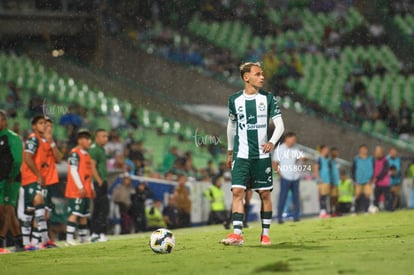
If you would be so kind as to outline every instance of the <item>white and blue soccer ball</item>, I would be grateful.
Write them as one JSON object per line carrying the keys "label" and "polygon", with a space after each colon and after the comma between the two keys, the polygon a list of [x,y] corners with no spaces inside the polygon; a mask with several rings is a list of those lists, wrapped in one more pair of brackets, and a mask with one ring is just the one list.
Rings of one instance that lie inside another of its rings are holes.
{"label": "white and blue soccer ball", "polygon": [[164,228],[162,228],[155,230],[151,235],[149,245],[153,252],[163,254],[170,254],[175,246],[175,237],[173,233],[169,230]]}

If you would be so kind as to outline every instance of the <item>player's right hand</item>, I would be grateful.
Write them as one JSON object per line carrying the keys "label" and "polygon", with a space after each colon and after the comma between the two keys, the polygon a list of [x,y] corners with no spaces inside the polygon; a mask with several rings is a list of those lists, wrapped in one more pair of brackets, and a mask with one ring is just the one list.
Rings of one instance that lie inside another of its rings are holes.
{"label": "player's right hand", "polygon": [[85,197],[85,190],[86,189],[82,188],[79,190],[80,194],[80,195],[82,198]]}
{"label": "player's right hand", "polygon": [[227,156],[227,162],[226,160],[227,167],[231,169],[232,168],[233,156],[229,154]]}
{"label": "player's right hand", "polygon": [[38,179],[38,183],[39,183],[41,187],[45,187],[46,184],[45,179],[43,176],[40,176]]}

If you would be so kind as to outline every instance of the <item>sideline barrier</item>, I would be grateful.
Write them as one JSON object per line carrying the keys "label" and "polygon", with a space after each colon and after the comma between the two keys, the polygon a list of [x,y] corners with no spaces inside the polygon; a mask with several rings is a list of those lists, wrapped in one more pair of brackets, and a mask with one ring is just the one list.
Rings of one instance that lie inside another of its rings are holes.
{"label": "sideline barrier", "polygon": [[[186,182],[190,192],[190,197],[192,202],[191,221],[193,225],[202,225],[207,222],[210,209],[209,202],[203,196],[203,192],[210,187],[211,182]],[[312,180],[301,180],[300,185],[300,201],[301,207],[300,211],[302,216],[310,216],[319,214],[319,198],[317,184]],[[173,193],[177,183],[172,181],[168,181],[161,179],[149,178],[145,177],[131,176],[133,185],[136,186],[141,182],[147,182],[149,187],[154,193],[154,199],[161,200],[164,206],[167,204],[168,196]],[[404,179],[402,184],[401,197],[401,207],[405,207],[414,208],[414,197],[412,196],[413,184],[412,179]],[[249,216],[249,221],[257,221],[260,217],[260,198],[255,192],[251,201],[251,206]],[[279,179],[274,179],[274,188],[272,194],[273,216],[275,219],[277,212],[277,206],[279,190]],[[230,210],[231,200],[230,182],[224,182],[222,187],[225,194],[225,198],[226,208]],[[115,186],[121,182],[121,177],[118,177],[115,182],[111,187],[109,192],[111,192]]]}

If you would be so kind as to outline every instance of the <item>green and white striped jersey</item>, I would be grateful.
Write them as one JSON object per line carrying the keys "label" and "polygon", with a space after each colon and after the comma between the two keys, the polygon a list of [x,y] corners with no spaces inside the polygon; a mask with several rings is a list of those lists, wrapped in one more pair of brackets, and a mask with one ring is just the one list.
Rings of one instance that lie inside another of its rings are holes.
{"label": "green and white striped jersey", "polygon": [[234,139],[234,144],[233,153],[234,157],[246,159],[258,159],[270,157],[270,153],[263,153],[262,149],[262,145],[269,141],[267,135],[269,124],[269,119],[273,119],[282,115],[276,99],[273,95],[262,90],[261,90],[255,95],[250,96],[245,94],[243,90],[236,93],[229,98],[228,107],[229,105],[229,119],[236,123],[236,131]]}

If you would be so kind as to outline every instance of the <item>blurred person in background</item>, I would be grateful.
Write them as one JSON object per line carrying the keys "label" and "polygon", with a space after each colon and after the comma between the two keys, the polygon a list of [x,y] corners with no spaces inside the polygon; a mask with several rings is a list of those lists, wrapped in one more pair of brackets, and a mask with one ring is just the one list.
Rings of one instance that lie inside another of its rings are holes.
{"label": "blurred person in background", "polygon": [[212,177],[212,185],[207,189],[203,192],[203,196],[210,202],[210,211],[209,218],[207,223],[208,225],[215,224],[223,224],[227,230],[229,228],[228,217],[228,212],[225,205],[224,191],[222,189],[223,178],[218,176]]}
{"label": "blurred person in background", "polygon": [[339,156],[339,151],[336,147],[332,147],[331,149],[329,166],[331,179],[330,200],[330,208],[331,216],[335,217],[338,205],[338,186],[340,179],[340,175],[339,170],[340,172],[339,162],[338,164],[337,159]]}
{"label": "blurred person in background", "polygon": [[132,204],[132,197],[135,193],[135,189],[132,185],[132,182],[129,173],[125,172],[122,179],[122,183],[116,186],[113,191],[112,196],[112,200],[119,208],[121,219],[121,234],[127,234],[131,233],[133,225],[134,227],[133,219],[130,214],[130,208]]}
{"label": "blurred person in background", "polygon": [[67,221],[66,234],[66,245],[71,246],[76,245],[75,240],[75,235],[76,227],[78,230],[78,236],[80,243],[86,243],[89,233],[87,222],[87,219],[90,215],[90,201],[95,196],[95,192],[92,180],[93,174],[93,166],[92,159],[88,152],[91,144],[91,133],[85,129],[80,129],[77,134],[78,146],[77,146],[71,150],[68,160],[68,172],[65,196],[68,200],[68,210],[69,216]]}
{"label": "blurred person in background", "polygon": [[348,177],[346,171],[341,169],[340,174],[340,179],[338,185],[338,206],[337,211],[339,216],[340,215],[346,214],[351,212],[352,203],[354,194],[354,186],[352,180]]}
{"label": "blurred person in background", "polygon": [[164,156],[162,167],[162,172],[164,173],[168,172],[172,167],[173,169],[174,164],[178,157],[178,150],[176,146],[174,146],[170,148],[170,149]]}
{"label": "blurred person in background", "polygon": [[320,157],[316,161],[314,171],[318,184],[319,197],[320,207],[320,213],[319,218],[325,218],[329,217],[327,210],[327,199],[330,194],[330,188],[331,178],[329,166],[330,159],[329,158],[329,154],[330,148],[326,145],[322,145],[320,148]]}
{"label": "blurred person in background", "polygon": [[401,191],[401,159],[402,158],[398,157],[398,152],[396,148],[392,147],[389,152],[387,158],[390,168],[390,174],[391,178],[390,185],[390,189],[392,197],[392,210],[394,210],[398,208],[399,204],[399,198]]}
{"label": "blurred person in background", "polygon": [[15,252],[25,251],[20,226],[15,213],[16,209],[20,186],[20,171],[22,163],[23,149],[21,138],[13,132],[7,129],[7,116],[6,111],[0,109],[0,254],[10,252],[5,248],[6,238],[6,234],[11,230],[15,247]]}
{"label": "blurred person in background", "polygon": [[147,207],[145,212],[147,221],[147,231],[151,231],[155,230],[159,228],[164,228],[166,227],[166,223],[163,216],[161,209],[162,208],[162,204],[160,200],[155,200],[152,205],[152,206]]}
{"label": "blurred person in background", "polygon": [[292,132],[287,132],[284,137],[284,141],[281,145],[277,147],[273,155],[273,166],[275,171],[279,174],[281,179],[279,196],[277,208],[278,210],[277,215],[278,223],[283,224],[283,215],[285,206],[289,191],[293,192],[292,193],[294,209],[294,221],[299,221],[300,209],[300,201],[299,188],[300,172],[297,167],[300,155],[299,149],[295,146],[297,141],[296,134]]}
{"label": "blurred person in background", "polygon": [[363,212],[367,213],[370,205],[370,201],[372,193],[372,185],[371,181],[373,177],[374,173],[374,168],[373,170],[374,162],[373,157],[369,155],[368,147],[363,143],[359,148],[359,152],[357,156],[353,158],[352,168],[351,172],[352,178],[355,184],[355,212],[358,213]]}
{"label": "blurred person in background", "polygon": [[135,192],[132,196],[132,204],[130,209],[130,213],[132,217],[134,222],[135,232],[142,232],[146,230],[147,226],[147,222],[145,212],[145,201],[153,197],[153,192],[149,188],[146,182],[140,182],[136,188]]}
{"label": "blurred person in background", "polygon": [[143,141],[141,140],[136,142],[132,143],[129,153],[129,159],[134,163],[135,169],[135,175],[141,176],[144,174],[145,164],[144,150],[143,145]]}
{"label": "blurred person in background", "polygon": [[91,156],[94,169],[93,170],[93,182],[96,194],[96,196],[93,201],[93,211],[91,221],[91,229],[92,233],[91,238],[92,242],[98,241],[102,242],[107,241],[106,235],[107,233],[107,222],[109,211],[109,202],[107,194],[108,193],[107,170],[107,159],[104,146],[107,144],[108,138],[108,134],[106,130],[100,128],[95,131],[95,137],[94,142],[89,149],[89,152]]}
{"label": "blurred person in background", "polygon": [[[53,212],[54,205],[52,201],[52,197],[56,192],[56,187],[59,182],[58,172],[56,164],[61,162],[62,158],[62,155],[57,146],[53,138],[53,129],[54,125],[52,120],[50,117],[46,117],[46,128],[45,132],[44,137],[46,141],[47,155],[47,162],[48,168],[47,173],[45,177],[44,198],[45,204],[47,211],[46,217],[49,222],[50,213]],[[50,238],[51,242],[55,242],[53,238]]]}
{"label": "blurred person in background", "polygon": [[168,204],[163,210],[163,217],[168,229],[172,229],[179,228],[180,226],[180,211],[177,207],[176,204],[176,200],[175,196],[172,194],[168,196]]}
{"label": "blurred person in background", "polygon": [[187,227],[191,226],[191,205],[190,194],[188,188],[186,187],[187,177],[186,175],[179,175],[178,178],[178,182],[174,192],[174,196],[176,197],[177,205],[178,208],[181,212],[180,223],[183,227]]}
{"label": "blurred person in background", "polygon": [[124,151],[124,145],[119,135],[115,129],[112,129],[108,134],[108,140],[104,147],[107,155],[114,157],[120,154],[122,155]]}
{"label": "blurred person in background", "polygon": [[[22,224],[22,231],[24,235],[23,241],[27,250],[38,250],[37,244],[42,240],[42,247],[57,247],[49,239],[46,217],[46,211],[43,189],[46,183],[46,176],[48,172],[47,157],[48,145],[44,137],[46,129],[46,119],[43,114],[38,114],[31,119],[33,133],[31,133],[25,143],[25,148],[23,154],[23,161],[21,171],[21,183],[23,191],[23,195],[18,197],[22,202],[25,216],[25,220]],[[32,237],[29,241],[30,233],[32,233]]]}
{"label": "blurred person in background", "polygon": [[384,197],[384,206],[385,210],[392,211],[392,195],[390,192],[390,173],[389,164],[387,159],[384,154],[384,149],[380,146],[375,147],[374,171],[374,175],[373,176],[372,183],[375,184],[374,197],[374,206],[379,207],[380,196],[383,195]]}

